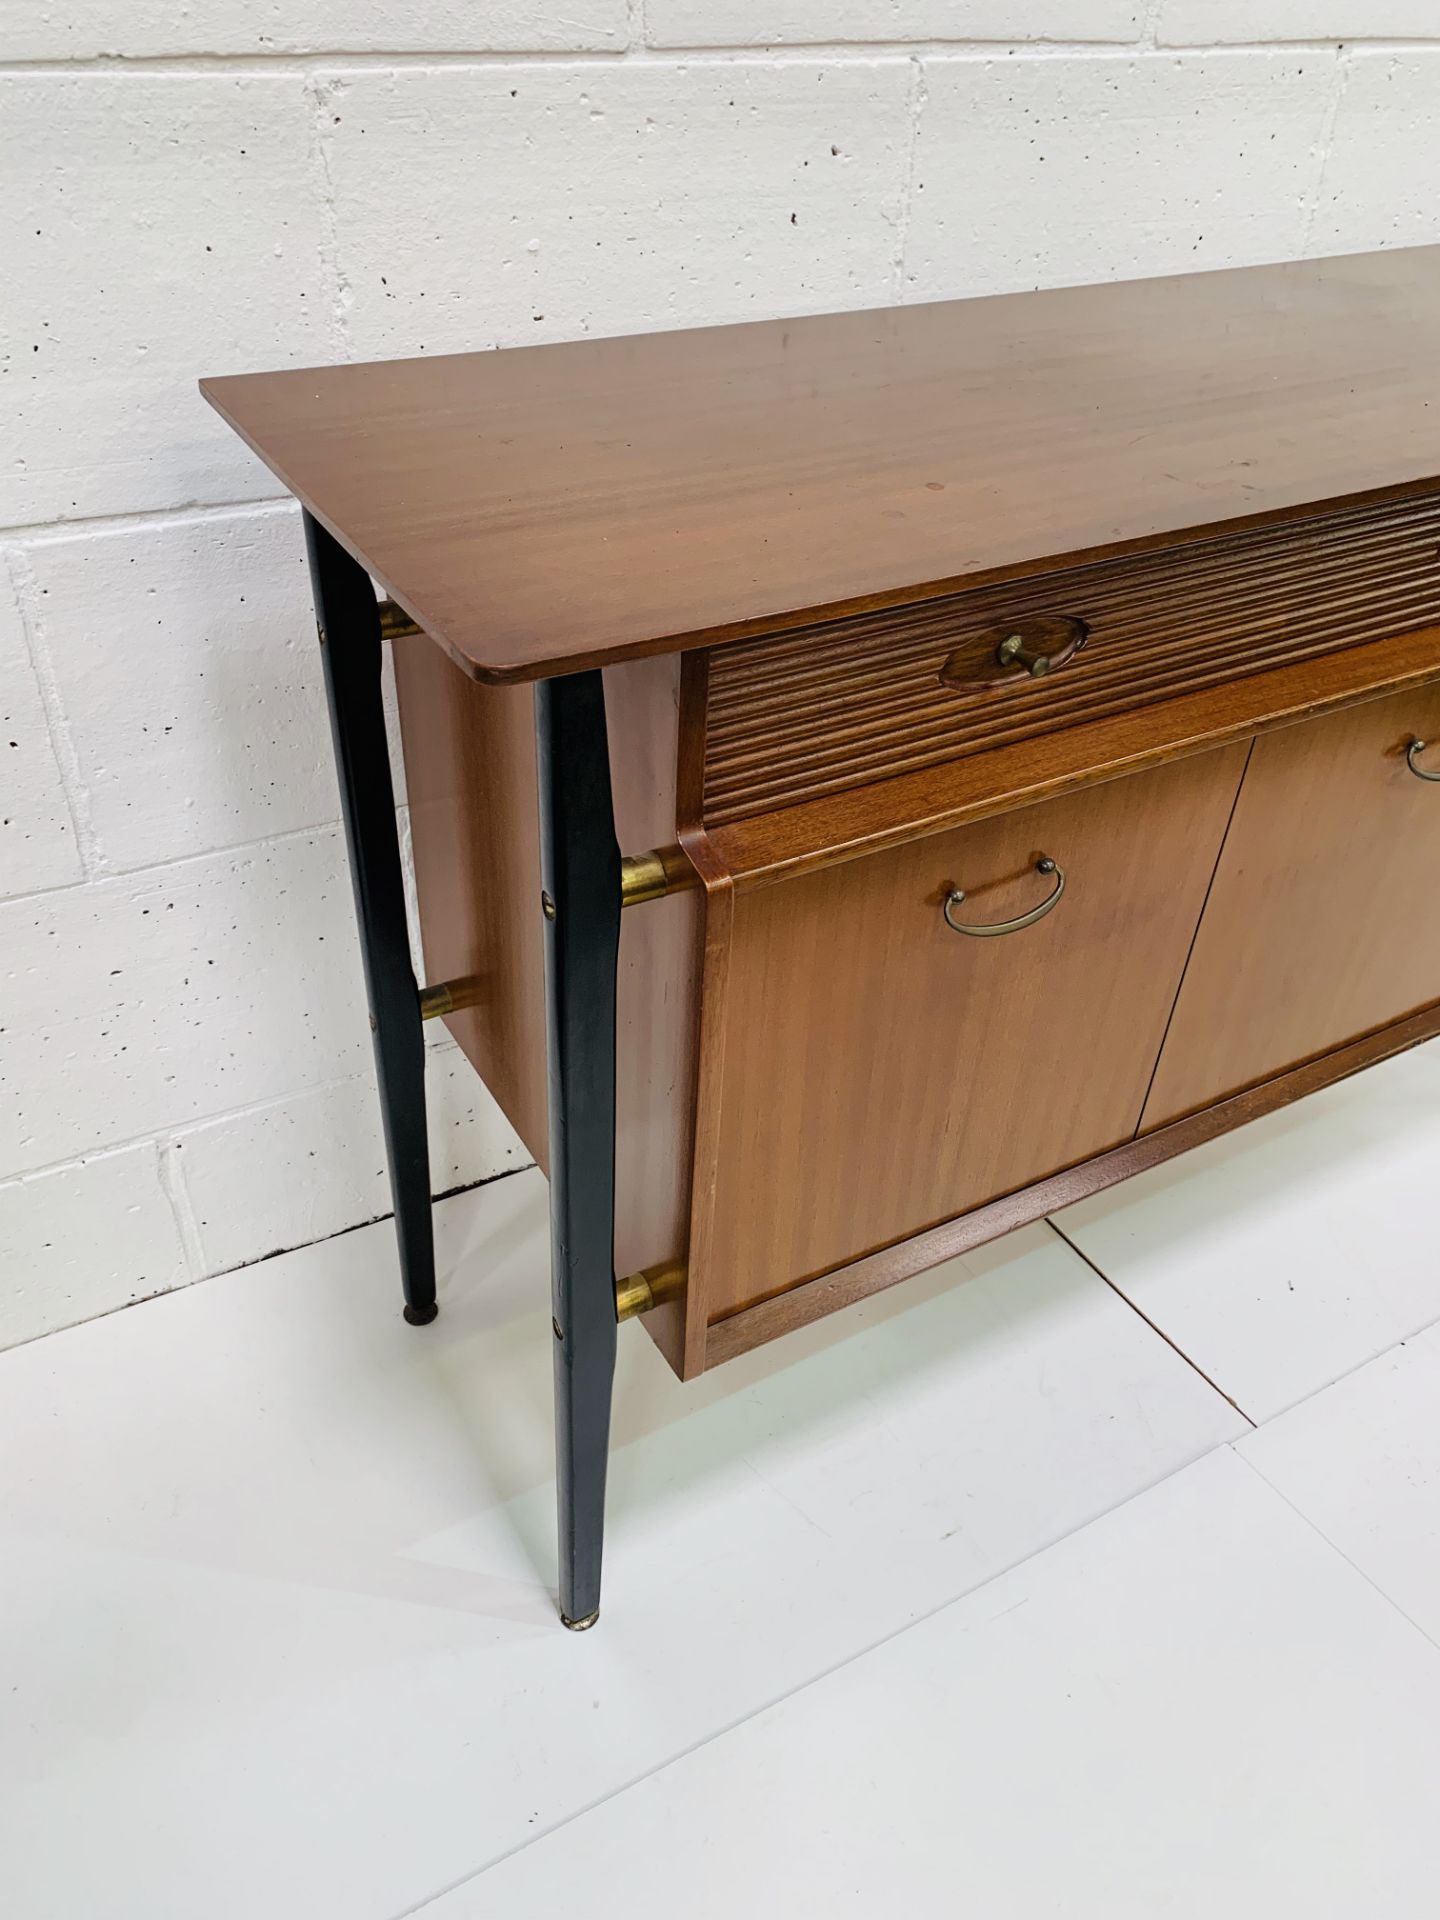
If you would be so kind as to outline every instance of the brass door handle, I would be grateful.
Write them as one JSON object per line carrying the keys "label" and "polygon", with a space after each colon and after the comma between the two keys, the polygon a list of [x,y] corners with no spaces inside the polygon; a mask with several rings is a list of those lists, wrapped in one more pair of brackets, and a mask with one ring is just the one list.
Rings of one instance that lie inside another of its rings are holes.
{"label": "brass door handle", "polygon": [[950,891],[943,904],[943,913],[946,924],[955,932],[971,937],[994,937],[1015,933],[1033,925],[1052,911],[1064,893],[1067,878],[1053,859],[1043,855],[1036,863],[1037,873],[1055,876],[1055,886],[1047,898],[1038,906],[1020,917],[1004,922],[988,924],[967,924],[953,919],[953,910],[967,899],[965,891],[957,888]]}
{"label": "brass door handle", "polygon": [[1440,771],[1426,771],[1417,764],[1417,757],[1426,750],[1428,743],[1421,738],[1413,738],[1408,746],[1406,758],[1409,770],[1419,778],[1428,782],[1440,783]]}

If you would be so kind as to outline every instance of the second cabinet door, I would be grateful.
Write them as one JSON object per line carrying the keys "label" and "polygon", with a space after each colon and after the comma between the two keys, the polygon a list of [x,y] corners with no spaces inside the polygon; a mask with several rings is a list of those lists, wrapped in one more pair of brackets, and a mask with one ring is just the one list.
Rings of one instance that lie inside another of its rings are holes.
{"label": "second cabinet door", "polygon": [[[1247,755],[1239,745],[737,896],[702,1108],[712,1115],[710,1161],[696,1167],[696,1190],[710,1196],[712,1227],[703,1293],[712,1319],[869,1253],[1128,1139],[1134,1134]],[[1036,870],[1042,855],[1056,862],[1067,886],[1051,911],[1003,937],[975,937],[946,925],[946,896],[964,890],[951,915],[961,926],[1023,918],[1055,890],[1058,875]]]}
{"label": "second cabinet door", "polygon": [[1416,765],[1440,773],[1440,688],[1430,686],[1276,732],[1256,740],[1141,1126],[1148,1131],[1399,1019],[1440,996],[1440,782],[1426,782],[1407,763],[1407,747],[1417,738],[1437,742]]}

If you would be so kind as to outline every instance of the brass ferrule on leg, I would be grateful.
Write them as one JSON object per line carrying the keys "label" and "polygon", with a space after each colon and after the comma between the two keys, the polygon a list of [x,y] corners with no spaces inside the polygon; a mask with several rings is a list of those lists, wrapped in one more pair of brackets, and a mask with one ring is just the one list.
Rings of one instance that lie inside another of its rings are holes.
{"label": "brass ferrule on leg", "polygon": [[481,997],[482,981],[476,976],[467,976],[420,989],[419,998],[422,1021],[433,1019],[478,1003]]}
{"label": "brass ferrule on leg", "polygon": [[693,867],[677,845],[623,857],[621,863],[622,908],[641,904],[698,885],[698,878]]}
{"label": "brass ferrule on leg", "polygon": [[[622,908],[640,904],[698,884],[698,876],[678,846],[621,858]],[[482,997],[483,982],[476,976],[467,976],[420,988],[419,996],[422,1020],[438,1018],[478,1003]]]}
{"label": "brass ferrule on leg", "polygon": [[677,1263],[654,1267],[616,1281],[615,1286],[616,1317],[618,1321],[624,1321],[679,1296],[685,1286],[685,1267]]}
{"label": "brass ferrule on leg", "polygon": [[397,603],[387,598],[379,603],[379,613],[382,639],[388,642],[421,634],[422,629]]}

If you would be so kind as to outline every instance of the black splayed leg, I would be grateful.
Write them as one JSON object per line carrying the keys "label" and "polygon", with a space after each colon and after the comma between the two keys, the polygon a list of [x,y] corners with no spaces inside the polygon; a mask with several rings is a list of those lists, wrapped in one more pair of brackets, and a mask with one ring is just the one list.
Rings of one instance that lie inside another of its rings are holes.
{"label": "black splayed leg", "polygon": [[411,1325],[427,1325],[437,1314],[424,1084],[424,1046],[418,989],[411,964],[401,863],[381,689],[382,634],[373,586],[366,571],[307,513],[305,529],[366,981],[407,1320]]}
{"label": "black splayed leg", "polygon": [[535,909],[545,915],[552,1280],[561,1617],[575,1630],[593,1625],[599,1608],[607,1460],[616,1335],[613,1258],[616,990],[621,902],[620,855],[615,833],[601,673],[592,671],[538,684],[536,694],[543,894]]}

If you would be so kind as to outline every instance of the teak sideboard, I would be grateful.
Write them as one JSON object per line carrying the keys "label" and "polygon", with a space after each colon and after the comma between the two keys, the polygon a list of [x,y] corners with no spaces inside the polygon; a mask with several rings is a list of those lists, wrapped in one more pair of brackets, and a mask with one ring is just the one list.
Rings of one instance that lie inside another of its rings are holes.
{"label": "teak sideboard", "polygon": [[[1440,601],[1440,598],[1440,248],[502,352],[213,379],[204,394],[303,503],[386,1124],[408,1320],[436,1314],[424,1113],[422,1018],[442,1017],[550,1180],[562,1619],[583,1628],[597,1616],[615,1326],[635,1313],[683,1379],[1440,1031]],[[413,978],[381,690],[382,641],[393,641],[425,974]]]}

